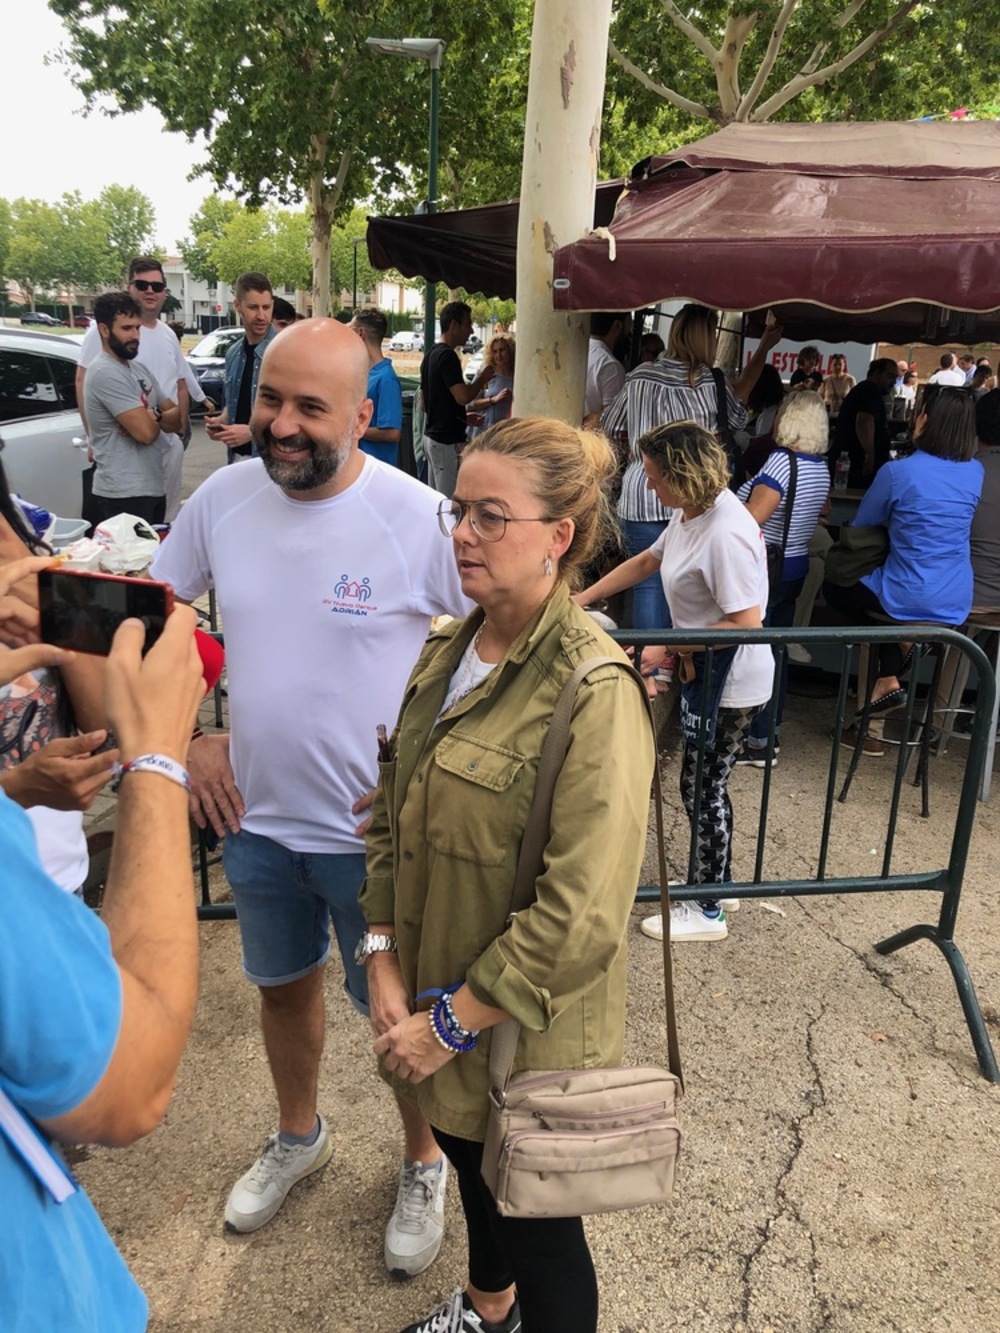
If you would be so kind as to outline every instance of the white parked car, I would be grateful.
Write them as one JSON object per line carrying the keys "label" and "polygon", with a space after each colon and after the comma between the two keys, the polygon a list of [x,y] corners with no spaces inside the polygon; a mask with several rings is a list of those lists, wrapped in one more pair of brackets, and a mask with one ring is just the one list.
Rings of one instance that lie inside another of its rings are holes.
{"label": "white parked car", "polygon": [[80,518],[83,501],[82,473],[87,467],[85,434],[77,406],[75,380],[80,347],[79,338],[0,327],[0,438],[3,442],[2,461],[11,490],[32,503],[65,518]]}
{"label": "white parked car", "polygon": [[401,351],[418,352],[423,350],[423,339],[421,334],[410,331],[402,331],[394,334],[389,343],[389,350],[394,351]]}
{"label": "white parked car", "polygon": [[464,378],[467,383],[471,383],[479,373],[482,367],[484,356],[482,351],[477,351],[469,357],[465,364],[464,371]]}

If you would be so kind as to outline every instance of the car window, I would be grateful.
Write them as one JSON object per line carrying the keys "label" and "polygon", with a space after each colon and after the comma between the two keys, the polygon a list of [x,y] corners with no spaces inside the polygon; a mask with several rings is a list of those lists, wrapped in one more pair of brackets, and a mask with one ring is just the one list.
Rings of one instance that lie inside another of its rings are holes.
{"label": "car window", "polygon": [[28,352],[0,349],[0,421],[5,422],[60,411],[60,399],[46,357]]}
{"label": "car window", "polygon": [[77,363],[62,357],[49,357],[48,362],[51,373],[59,395],[60,406],[66,410],[77,410],[78,405],[76,387],[76,377]]}
{"label": "car window", "polygon": [[242,330],[229,330],[225,332],[214,332],[207,335],[192,349],[190,355],[201,357],[224,357],[232,344],[243,336]]}

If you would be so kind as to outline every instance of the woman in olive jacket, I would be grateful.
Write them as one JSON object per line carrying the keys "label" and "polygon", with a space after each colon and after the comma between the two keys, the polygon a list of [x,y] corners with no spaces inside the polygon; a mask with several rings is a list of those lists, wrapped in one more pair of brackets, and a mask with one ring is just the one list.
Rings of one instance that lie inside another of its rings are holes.
{"label": "woman in olive jacket", "polygon": [[627,658],[570,599],[568,590],[601,542],[608,513],[605,490],[615,464],[606,441],[549,419],[529,418],[499,422],[464,449],[454,499],[441,502],[441,528],[452,537],[464,591],[482,609],[431,636],[409,682],[396,730],[386,750],[368,838],[367,877],[360,899],[371,933],[393,937],[397,948],[373,953],[367,962],[376,1050],[384,1076],[426,1115],[458,1177],[469,1234],[469,1284],[408,1333],[441,1328],[506,1333],[592,1333],[597,1327],[597,1283],[580,1219],[501,1219],[479,1171],[488,1109],[490,1028],[511,1016],[523,1026],[514,1070],[614,1066],[622,1061],[626,995],[626,930],[643,855],[654,752],[650,723],[635,683],[614,665],[596,670],[580,686],[573,714],[568,752],[555,786],[549,839],[533,905],[510,918],[510,903],[520,842],[533,795],[540,753],[557,699],[577,665],[597,655]]}

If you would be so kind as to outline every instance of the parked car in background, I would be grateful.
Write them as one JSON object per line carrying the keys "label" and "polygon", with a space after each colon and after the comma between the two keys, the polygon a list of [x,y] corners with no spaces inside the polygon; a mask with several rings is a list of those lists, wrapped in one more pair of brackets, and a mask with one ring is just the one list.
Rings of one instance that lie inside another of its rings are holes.
{"label": "parked car in background", "polygon": [[12,490],[27,500],[64,518],[80,518],[83,501],[82,473],[87,467],[85,432],[77,406],[75,381],[80,345],[77,338],[0,327],[0,438],[3,442],[2,460]]}
{"label": "parked car in background", "polygon": [[483,342],[477,335],[472,334],[464,344],[462,350],[466,354],[472,354],[481,351],[483,347]]}
{"label": "parked car in background", "polygon": [[[226,326],[214,330],[201,339],[188,354],[187,359],[204,393],[213,400],[219,410],[224,406],[224,366],[226,353],[233,344],[244,336],[243,326]],[[203,404],[192,402],[192,415],[203,413]]]}
{"label": "parked car in background", "polygon": [[72,323],[73,327],[79,329],[87,329],[93,321],[93,316],[84,313],[74,316]]}
{"label": "parked car in background", "polygon": [[62,327],[66,327],[66,322],[58,319],[44,312],[37,312],[25,311],[20,318],[21,325],[36,325]]}
{"label": "parked car in background", "polygon": [[394,334],[389,343],[389,350],[394,351],[401,351],[418,352],[423,350],[423,340],[422,335],[411,331],[402,331]]}
{"label": "parked car in background", "polygon": [[465,364],[464,369],[464,377],[466,382],[470,383],[475,379],[482,367],[483,361],[483,355],[482,351],[476,351]]}

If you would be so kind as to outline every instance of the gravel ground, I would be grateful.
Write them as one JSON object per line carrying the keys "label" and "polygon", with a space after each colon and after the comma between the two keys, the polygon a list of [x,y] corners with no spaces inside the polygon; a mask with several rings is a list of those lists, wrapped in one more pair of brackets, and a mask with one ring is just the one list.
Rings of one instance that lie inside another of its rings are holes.
{"label": "gravel ground", "polygon": [[[950,973],[935,948],[923,942],[885,959],[874,953],[872,943],[909,923],[937,918],[933,894],[750,900],[731,916],[728,941],[676,947],[676,990],[687,1090],[681,1113],[686,1133],[674,1205],[592,1219],[588,1224],[602,1291],[601,1333],[663,1333],[667,1330],[880,1333],[976,1333],[997,1327],[1000,1272],[992,1258],[998,1225],[998,1090],[980,1077]],[[78,1170],[151,1301],[152,1333],[316,1330],[395,1333],[464,1281],[464,1240],[454,1193],[442,1255],[429,1272],[404,1285],[389,1280],[382,1267],[382,1231],[394,1198],[399,1138],[392,1107],[375,1072],[368,1031],[343,998],[334,969],[328,975],[328,1032],[320,1100],[337,1140],[331,1166],[295,1189],[275,1222],[253,1237],[225,1237],[221,1212],[228,1189],[274,1125],[273,1097],[257,1028],[255,995],[241,976],[235,924],[202,925],[202,995],[195,1029],[164,1128],[128,1152],[90,1149]],[[778,877],[807,875],[818,841],[828,751],[829,701],[793,699],[774,782],[766,873]],[[956,938],[966,955],[995,1043],[1000,1029],[1000,951],[992,920],[998,847],[996,806],[980,806]],[[835,810],[830,873],[871,874],[880,850],[893,759],[865,760],[848,803]],[[963,747],[935,762],[931,820],[921,820],[916,792],[905,790],[897,835],[897,866],[938,868],[946,863]],[[631,934],[628,1059],[663,1059],[658,947],[638,932],[639,906]],[[739,829],[736,874],[750,876],[761,772],[739,769],[731,782]],[[665,763],[668,854],[679,878],[686,860],[687,826],[676,795],[676,758]]]}

